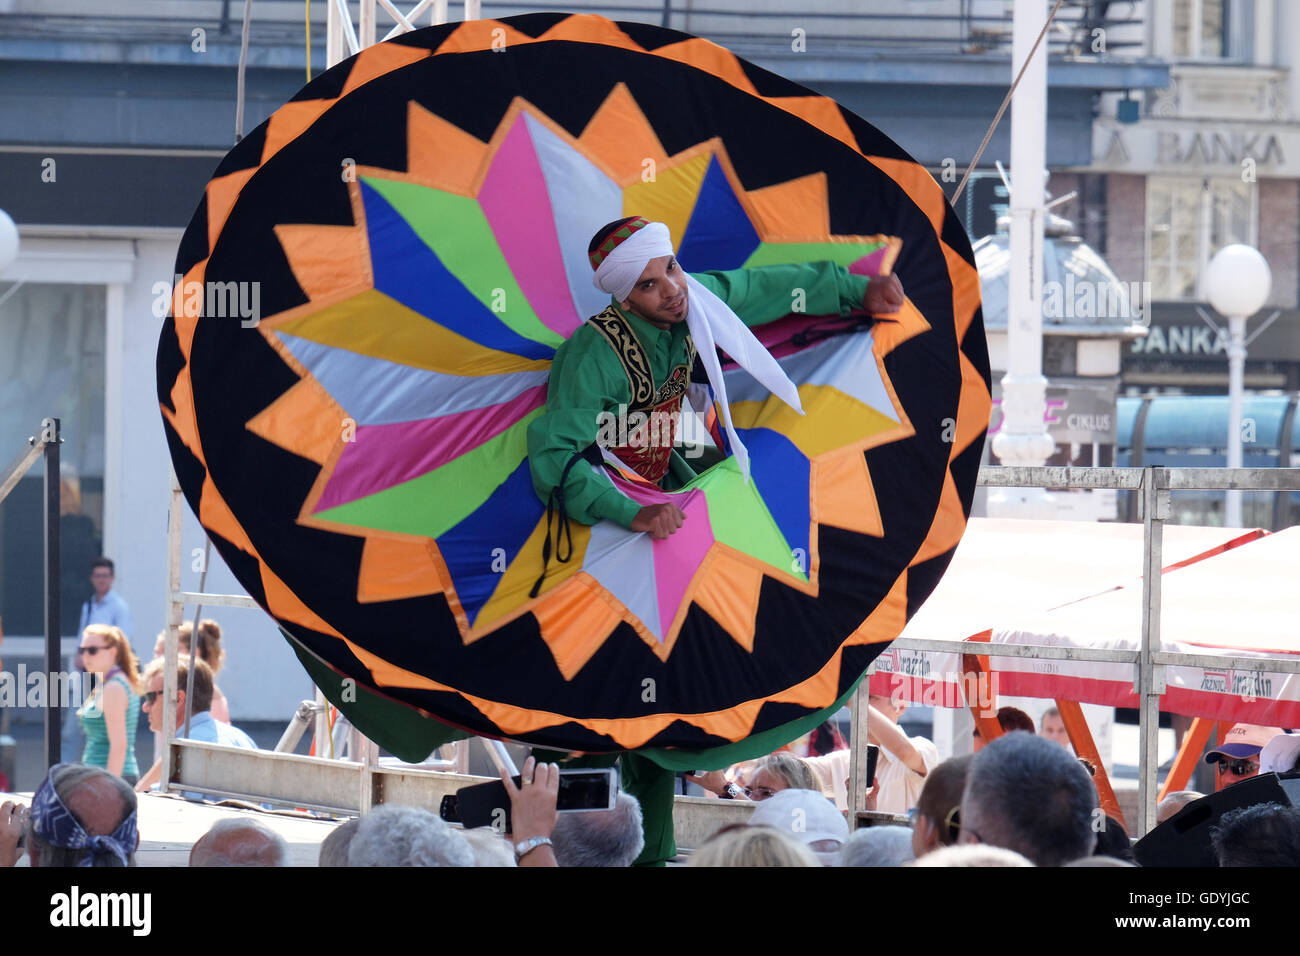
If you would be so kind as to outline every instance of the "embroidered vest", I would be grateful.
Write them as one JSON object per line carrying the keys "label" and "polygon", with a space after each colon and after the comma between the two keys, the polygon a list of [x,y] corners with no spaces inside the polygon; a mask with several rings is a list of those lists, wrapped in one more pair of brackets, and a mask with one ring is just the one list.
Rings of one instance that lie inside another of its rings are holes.
{"label": "embroidered vest", "polygon": [[631,401],[625,415],[620,416],[617,444],[608,448],[616,457],[643,478],[658,484],[667,471],[680,420],[681,403],[690,381],[690,373],[696,357],[695,346],[688,336],[686,362],[671,369],[665,381],[656,387],[649,359],[632,329],[622,314],[612,306],[588,320],[609,343],[619,360],[628,379]]}

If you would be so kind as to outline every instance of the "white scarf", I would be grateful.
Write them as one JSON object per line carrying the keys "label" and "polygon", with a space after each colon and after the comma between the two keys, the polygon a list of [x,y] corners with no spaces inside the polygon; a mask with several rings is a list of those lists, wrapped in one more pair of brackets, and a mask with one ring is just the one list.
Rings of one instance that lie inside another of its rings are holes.
{"label": "white scarf", "polygon": [[[687,273],[688,293],[687,324],[722,412],[725,430],[734,455],[746,481],[750,476],[748,453],[735,431],[731,417],[723,375],[715,347],[721,347],[739,365],[770,391],[799,413],[803,412],[797,388],[769,352],[727,304]],[[651,258],[675,255],[667,225],[653,221],[616,246],[595,270],[593,284],[620,302],[626,301]]]}

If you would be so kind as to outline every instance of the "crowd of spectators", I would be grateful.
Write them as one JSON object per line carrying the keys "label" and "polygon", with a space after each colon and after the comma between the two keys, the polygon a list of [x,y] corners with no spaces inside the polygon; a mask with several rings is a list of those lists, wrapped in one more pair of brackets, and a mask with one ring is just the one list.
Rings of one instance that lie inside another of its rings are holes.
{"label": "crowd of spectators", "polygon": [[[789,754],[767,763],[766,769],[781,767],[781,785],[759,798],[747,821],[722,827],[687,856],[688,866],[828,866],[851,867],[942,866],[1135,866],[1131,841],[1120,821],[1102,812],[1092,776],[1067,749],[1043,737],[1017,730],[990,742],[976,754],[943,761],[928,772],[908,825],[866,825],[851,833],[845,816],[823,792],[808,785],[814,775]],[[465,830],[422,808],[386,804],[338,825],[319,847],[319,866],[430,866],[629,867],[644,844],[641,809],[633,797],[619,792],[611,809],[558,813],[559,767],[528,758],[517,783],[502,774],[510,808],[510,831],[502,833],[491,827]],[[0,866],[13,866],[25,850],[32,866],[133,867],[140,839],[137,794],[119,775],[83,764],[59,764],[50,771],[27,808],[10,801],[0,805]],[[1224,813],[1210,834],[1220,866],[1300,866],[1300,808],[1262,802]],[[191,847],[190,867],[289,866],[285,839],[249,814],[220,820]]]}

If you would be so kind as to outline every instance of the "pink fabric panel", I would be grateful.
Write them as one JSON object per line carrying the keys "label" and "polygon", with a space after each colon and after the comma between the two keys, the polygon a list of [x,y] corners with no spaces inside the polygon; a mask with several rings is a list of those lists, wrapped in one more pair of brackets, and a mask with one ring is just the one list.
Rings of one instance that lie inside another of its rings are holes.
{"label": "pink fabric panel", "polygon": [[696,488],[676,503],[688,516],[679,530],[667,539],[654,541],[655,576],[662,633],[667,633],[680,607],[683,596],[714,540],[705,495]]}
{"label": "pink fabric panel", "polygon": [[521,116],[513,125],[493,160],[478,197],[479,204],[490,224],[495,238],[517,282],[541,322],[566,339],[582,321],[576,312],[567,282],[565,268],[554,226],[554,219],[547,188],[527,127]]}
{"label": "pink fabric panel", "polygon": [[849,267],[850,273],[857,275],[876,276],[880,274],[880,267],[889,246],[882,246],[881,248],[853,262]]}
{"label": "pink fabric panel", "polygon": [[357,429],[356,440],[345,449],[316,507],[318,512],[364,497],[427,473],[479,446],[508,428],[534,409],[544,405],[546,390],[544,385],[527,390],[509,402],[450,415],[409,422],[364,426]]}

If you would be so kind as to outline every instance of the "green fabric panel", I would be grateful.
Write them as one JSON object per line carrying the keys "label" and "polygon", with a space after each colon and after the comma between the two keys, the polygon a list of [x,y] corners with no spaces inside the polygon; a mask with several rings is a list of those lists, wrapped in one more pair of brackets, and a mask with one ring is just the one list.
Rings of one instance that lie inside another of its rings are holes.
{"label": "green fabric panel", "polygon": [[806,573],[797,569],[792,550],[759,496],[753,482],[746,484],[733,457],[705,472],[687,487],[703,489],[708,505],[710,523],[715,539],[802,580],[806,580]]}
{"label": "green fabric panel", "polygon": [[862,676],[829,708],[736,742],[699,751],[663,748],[648,748],[636,751],[640,756],[674,772],[701,771],[726,768],[736,763],[767,755],[816,728],[820,724],[829,719],[848,703],[862,678]]}
{"label": "green fabric panel", "polygon": [[761,243],[744,263],[743,269],[778,264],[788,264],[829,260],[846,267],[861,258],[881,248],[886,243]]}
{"label": "green fabric panel", "polygon": [[419,763],[441,745],[470,737],[469,733],[426,717],[411,708],[383,697],[358,684],[350,685],[345,700],[342,677],[322,662],[283,628],[279,628],[313,682],[322,692],[328,701],[339,709],[356,728],[382,748],[402,760],[411,763]]}
{"label": "green fabric panel", "polygon": [[426,474],[349,503],[316,513],[316,517],[353,526],[413,534],[436,538],[479,508],[524,459],[526,451],[526,435],[529,423],[543,412],[535,409],[508,429],[467,453]]}
{"label": "green fabric panel", "polygon": [[[517,283],[486,218],[476,200],[416,184],[363,176],[363,181],[383,196],[467,289],[510,328],[526,338],[555,347],[565,340],[540,321]],[[497,311],[493,292],[498,289],[504,293],[504,310]]]}

